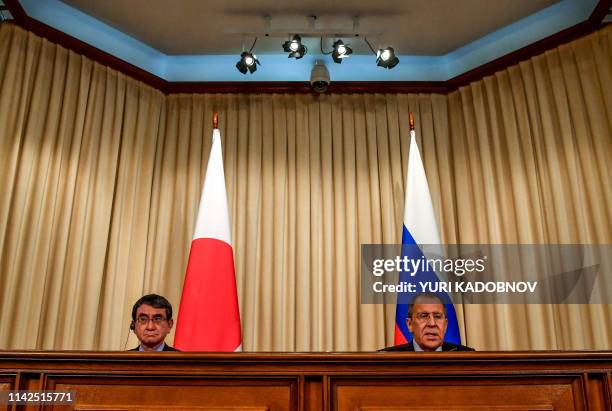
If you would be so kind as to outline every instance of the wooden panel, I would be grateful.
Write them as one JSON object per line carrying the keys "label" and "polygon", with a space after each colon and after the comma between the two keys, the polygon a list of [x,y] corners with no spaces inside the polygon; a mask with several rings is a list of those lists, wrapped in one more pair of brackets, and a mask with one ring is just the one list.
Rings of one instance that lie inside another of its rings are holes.
{"label": "wooden panel", "polygon": [[164,410],[180,411],[185,410],[204,410],[279,411],[296,409],[297,399],[297,378],[279,378],[254,376],[250,378],[225,376],[172,377],[168,376],[151,377],[147,376],[111,377],[105,376],[83,376],[79,377],[59,375],[48,375],[46,382],[46,389],[77,392],[74,410],[127,410],[131,411]]}
{"label": "wooden panel", "polygon": [[455,410],[459,411],[478,410],[523,411],[532,410],[585,410],[581,376],[567,377],[527,377],[505,378],[488,377],[484,378],[465,376],[457,378],[429,378],[424,376],[419,378],[359,378],[335,378],[331,380],[333,409],[341,411],[347,410],[380,411],[419,410]]}
{"label": "wooden panel", "polygon": [[539,406],[534,406],[525,407],[509,406],[467,406],[467,408],[458,408],[454,407],[444,408],[433,408],[426,406],[409,406],[408,408],[402,407],[388,407],[384,406],[370,407],[363,407],[358,409],[361,411],[418,411],[441,410],[447,410],[451,411],[456,410],[485,411],[541,411],[553,410],[548,406]]}
{"label": "wooden panel", "polygon": [[322,390],[323,385],[322,378],[318,377],[309,377],[305,379],[304,396],[304,411],[317,411],[323,409],[323,400],[322,396],[323,388]]}
{"label": "wooden panel", "polygon": [[4,391],[8,391],[14,389],[16,378],[16,374],[0,374],[0,390]]}
{"label": "wooden panel", "polygon": [[145,407],[139,406],[110,406],[108,407],[98,406],[91,408],[88,406],[75,406],[72,410],[79,411],[148,411],[146,410],[155,411],[211,411],[265,411],[269,409],[266,407],[248,407],[236,406],[224,407],[192,406],[185,407],[177,406],[155,406],[149,405]]}
{"label": "wooden panel", "polygon": [[606,384],[604,384],[604,389],[607,407],[608,410],[612,409],[612,373],[607,373]]}
{"label": "wooden panel", "polygon": [[[0,391],[9,391],[14,389],[16,381],[16,375],[14,374],[0,374]],[[0,404],[0,411],[10,410],[9,409],[11,408],[6,404]]]}
{"label": "wooden panel", "polygon": [[[42,410],[174,410],[240,411],[287,410],[307,411],[330,410],[396,411],[403,410],[556,410],[612,410],[612,351],[562,352],[381,353],[165,353],[69,352],[32,352],[0,351],[0,386],[28,390],[70,390],[76,392],[76,406],[45,405]],[[41,410],[38,405],[30,404],[24,410]]]}
{"label": "wooden panel", "polygon": [[605,374],[592,374],[586,376],[585,380],[586,384],[587,396],[589,399],[589,411],[603,411],[612,409],[612,405],[607,405],[606,402],[605,382],[606,376]]}

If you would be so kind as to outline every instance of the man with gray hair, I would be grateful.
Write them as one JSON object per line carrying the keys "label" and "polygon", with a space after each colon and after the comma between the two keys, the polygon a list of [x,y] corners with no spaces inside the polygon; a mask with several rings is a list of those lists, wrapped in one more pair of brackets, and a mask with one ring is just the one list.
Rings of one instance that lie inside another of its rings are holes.
{"label": "man with gray hair", "polygon": [[413,340],[406,344],[384,348],[379,351],[474,351],[473,348],[444,341],[444,337],[447,329],[448,322],[445,305],[442,299],[437,295],[430,293],[423,293],[417,295],[409,305],[407,323],[409,329],[413,335]]}

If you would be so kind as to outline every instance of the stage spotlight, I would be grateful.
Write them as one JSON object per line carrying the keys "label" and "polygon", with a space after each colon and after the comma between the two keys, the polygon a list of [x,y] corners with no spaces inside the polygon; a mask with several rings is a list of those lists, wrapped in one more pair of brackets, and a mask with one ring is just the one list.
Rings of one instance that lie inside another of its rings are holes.
{"label": "stage spotlight", "polygon": [[399,63],[399,59],[395,55],[394,49],[392,47],[388,47],[384,49],[379,49],[377,53],[377,57],[376,61],[377,65],[384,68],[391,69]]}
{"label": "stage spotlight", "polygon": [[301,42],[300,36],[296,34],[292,38],[291,40],[287,41],[283,44],[283,50],[289,53],[288,57],[298,59],[302,58],[307,52],[307,48]]}
{"label": "stage spotlight", "polygon": [[260,65],[260,63],[255,55],[249,52],[245,51],[240,54],[240,60],[237,62],[236,67],[242,74],[246,74],[247,72],[254,73],[257,69],[257,65]]}
{"label": "stage spotlight", "polygon": [[348,57],[353,52],[351,48],[344,44],[342,40],[338,40],[333,44],[333,48],[332,57],[334,62],[337,63],[342,63],[342,59]]}

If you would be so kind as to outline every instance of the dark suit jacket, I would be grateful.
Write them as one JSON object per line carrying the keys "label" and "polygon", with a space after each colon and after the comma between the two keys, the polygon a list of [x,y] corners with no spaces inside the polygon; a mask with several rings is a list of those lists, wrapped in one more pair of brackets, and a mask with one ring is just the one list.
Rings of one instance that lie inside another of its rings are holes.
{"label": "dark suit jacket", "polygon": [[[475,351],[473,348],[458,344],[447,342],[443,342],[442,347],[442,351]],[[378,350],[385,352],[408,351],[415,351],[413,343],[411,342],[406,344],[388,347]]]}
{"label": "dark suit jacket", "polygon": [[[168,351],[180,351],[167,344],[165,344],[163,350],[161,350],[165,352]],[[136,346],[138,347],[128,350],[131,351],[139,351],[140,346]]]}

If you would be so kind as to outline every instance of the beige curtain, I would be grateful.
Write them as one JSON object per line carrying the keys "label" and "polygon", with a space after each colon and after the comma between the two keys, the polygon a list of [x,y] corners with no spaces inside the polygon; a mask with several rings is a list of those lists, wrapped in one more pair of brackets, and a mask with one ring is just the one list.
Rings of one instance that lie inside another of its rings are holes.
{"label": "beige curtain", "polygon": [[[407,112],[416,113],[418,138],[444,241],[451,243],[612,243],[612,199],[609,163],[612,153],[612,70],[612,32],[609,28],[500,72],[448,95],[165,95],[10,24],[0,24],[0,245],[0,348],[121,350],[136,343],[132,336],[127,343],[130,306],[143,293],[155,292],[166,295],[178,311],[185,266],[212,135],[211,112],[219,111],[245,351],[321,351],[372,350],[392,343],[394,306],[359,304],[359,246],[364,243],[397,243],[400,239],[408,143]],[[609,348],[612,343],[612,311],[610,305],[559,305],[499,306],[466,305],[458,308],[464,342],[479,349],[572,349]]]}
{"label": "beige curtain", "polygon": [[8,24],[1,24],[0,29],[0,183],[2,194],[0,201],[0,346],[6,348],[75,349],[120,348],[119,340],[127,329],[125,319],[126,301],[135,298],[144,289],[145,247],[148,235],[151,188],[160,118],[164,107],[163,95],[120,74]]}
{"label": "beige curtain", "polygon": [[[577,243],[612,244],[612,180],[609,168],[612,155],[612,48],[612,29],[608,28],[587,37],[550,51],[472,84],[448,96],[451,143],[453,148],[452,171],[456,202],[447,209],[457,219],[445,226],[446,241],[464,243]],[[548,305],[480,306],[463,306],[467,340],[480,348],[480,341],[487,341],[485,348],[516,349],[549,349],[610,348],[612,344],[612,311],[610,305]],[[610,290],[612,278],[600,276],[598,285]]]}

